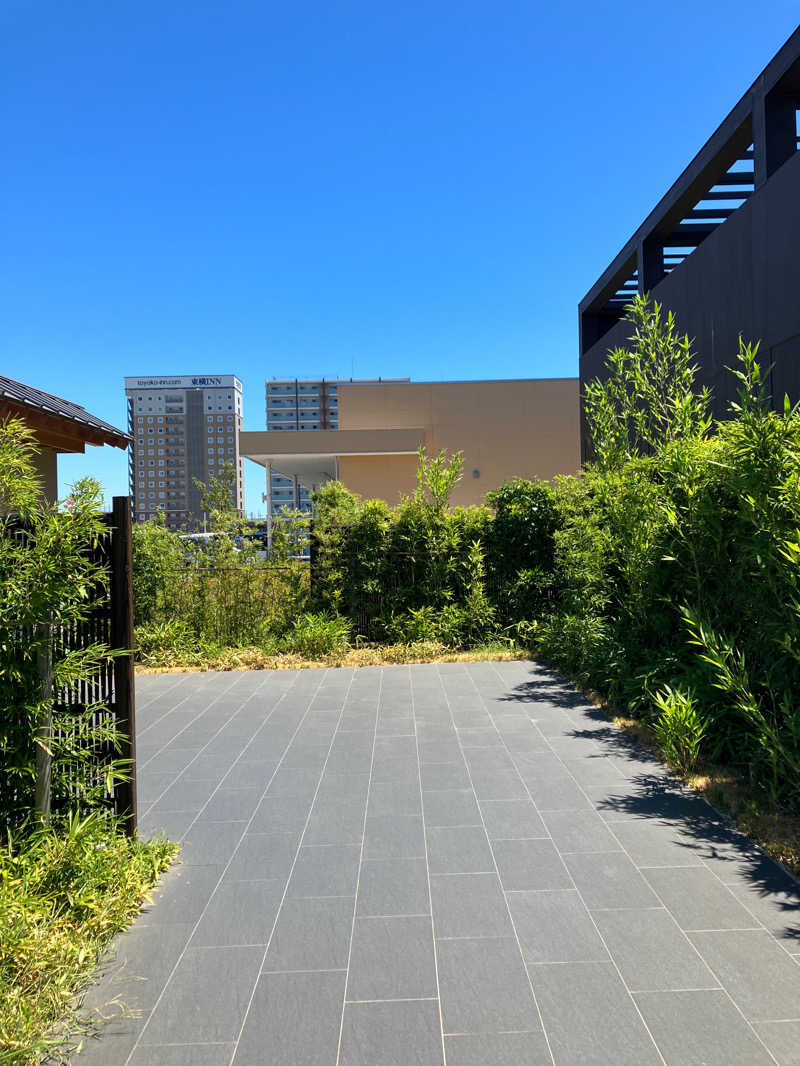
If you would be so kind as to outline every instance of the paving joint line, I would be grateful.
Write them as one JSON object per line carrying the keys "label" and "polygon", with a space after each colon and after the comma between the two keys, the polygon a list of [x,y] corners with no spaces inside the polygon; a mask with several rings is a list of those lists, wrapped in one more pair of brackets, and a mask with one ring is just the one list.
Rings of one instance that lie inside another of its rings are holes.
{"label": "paving joint line", "polygon": [[[141,1044],[141,1040],[175,973],[184,957],[190,943],[233,859],[235,848],[228,861],[224,866],[208,900],[203,908],[188,937],[185,945],[165,981],[157,999],[150,1010],[146,1021],[125,1061],[125,1066],[129,1066],[132,1057]],[[265,795],[290,745],[311,710],[315,698],[324,680],[324,674],[328,671],[323,671],[323,676],[320,680],[303,713],[297,726],[262,795]],[[292,683],[281,695],[263,723],[265,725],[276,709],[296,685],[299,675],[299,671]],[[255,814],[255,810],[246,824],[250,825]],[[254,991],[258,981],[258,975],[254,984]],[[255,694],[261,686],[260,684],[251,696]],[[262,683],[266,683],[266,676]]]}
{"label": "paving joint line", "polygon": [[[742,1018],[747,1026],[758,1041],[764,1048],[772,1060],[777,1064],[777,1061],[770,1050],[761,1038],[753,1025],[736,1002],[730,992],[723,985],[717,973],[692,942],[686,932],[682,929],[658,892],[650,885],[651,890],[669,915],[675,927],[716,980],[720,983],[724,993],[728,998],[730,1002]],[[571,873],[564,863],[565,868],[576,889],[590,919],[602,941],[623,983],[656,1049],[664,1061],[664,1057],[634,997],[632,990],[624,978],[618,965],[594,919],[592,912],[588,907]],[[586,798],[595,814],[599,814],[582,784],[572,773],[561,755],[550,745],[549,741],[545,738],[547,745]],[[608,829],[620,845],[620,849],[628,858],[636,869],[639,869],[633,858],[613,831]],[[554,848],[561,853],[553,840]],[[501,677],[500,672],[495,669],[496,674]],[[576,692],[575,686],[569,686]],[[530,800],[534,803],[532,795]],[[575,723],[576,729],[579,723]],[[630,782],[631,788],[634,782]],[[524,781],[527,790],[527,785]]]}

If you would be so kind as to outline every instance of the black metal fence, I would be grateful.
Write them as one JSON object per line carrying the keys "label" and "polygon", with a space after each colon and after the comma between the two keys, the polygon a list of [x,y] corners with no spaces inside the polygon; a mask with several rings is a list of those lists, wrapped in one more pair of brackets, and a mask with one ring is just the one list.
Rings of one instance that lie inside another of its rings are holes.
{"label": "black metal fence", "polygon": [[[91,679],[53,692],[53,728],[56,741],[69,739],[80,744],[80,738],[64,736],[65,722],[73,721],[77,714],[91,710],[85,732],[88,737],[97,736],[98,727],[113,726],[120,749],[112,753],[109,742],[91,741],[72,766],[68,762],[60,767],[59,780],[62,784],[53,794],[53,811],[68,806],[72,798],[84,789],[89,775],[90,783],[104,790],[107,807],[122,818],[128,832],[132,834],[136,830],[135,723],[132,598],[131,587],[131,527],[129,497],[114,497],[112,511],[102,516],[106,532],[87,550],[90,562],[105,566],[109,579],[96,586],[89,614],[82,622],[54,628],[52,636],[52,656],[57,657],[65,651],[86,648],[99,643],[121,653],[106,659]],[[31,808],[33,794],[23,794],[14,776],[0,773],[0,811],[6,820],[13,820],[13,812]],[[128,780],[104,783],[105,769],[112,754],[129,761]],[[21,629],[5,635],[12,645],[31,639],[32,634]],[[18,528],[8,535],[26,536],[25,528]]]}

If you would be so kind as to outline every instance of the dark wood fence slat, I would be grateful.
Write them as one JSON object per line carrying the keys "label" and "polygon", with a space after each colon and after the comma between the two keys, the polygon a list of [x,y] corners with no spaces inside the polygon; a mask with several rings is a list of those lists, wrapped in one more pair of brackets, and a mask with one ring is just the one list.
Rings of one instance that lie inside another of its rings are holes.
{"label": "dark wood fence slat", "polygon": [[136,751],[135,734],[135,696],[133,646],[132,549],[130,501],[128,497],[113,497],[113,524],[111,547],[111,647],[124,652],[116,657],[113,664],[114,704],[116,723],[122,742],[120,757],[131,761],[129,780],[116,784],[116,812],[125,818],[126,828],[129,834],[135,834],[137,823],[136,783],[135,764]]}

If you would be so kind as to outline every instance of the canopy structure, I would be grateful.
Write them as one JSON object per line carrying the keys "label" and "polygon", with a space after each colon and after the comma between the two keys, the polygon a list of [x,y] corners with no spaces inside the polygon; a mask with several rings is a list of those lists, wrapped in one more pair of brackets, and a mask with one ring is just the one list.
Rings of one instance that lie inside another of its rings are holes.
{"label": "canopy structure", "polygon": [[390,428],[382,429],[295,431],[244,431],[240,433],[240,455],[267,468],[267,501],[268,518],[271,510],[271,478],[273,474],[290,478],[295,485],[295,506],[299,505],[299,484],[313,490],[339,477],[339,459],[345,457],[365,457],[415,456],[425,440],[424,428]]}

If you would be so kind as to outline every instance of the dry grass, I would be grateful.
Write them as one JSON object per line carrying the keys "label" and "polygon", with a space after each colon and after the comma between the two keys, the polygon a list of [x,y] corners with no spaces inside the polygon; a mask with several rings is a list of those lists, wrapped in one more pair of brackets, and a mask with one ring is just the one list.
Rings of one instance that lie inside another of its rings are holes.
{"label": "dry grass", "polygon": [[[690,773],[684,774],[670,764],[670,769],[690,787],[702,795],[708,802],[731,818],[740,830],[795,876],[800,878],[800,817],[781,810],[770,811],[761,809],[762,797],[756,795],[745,779],[729,768],[711,764],[704,764]],[[656,740],[654,732],[646,725],[638,720],[614,714],[604,707],[616,726],[666,763],[666,759]]]}
{"label": "dry grass", "polygon": [[466,651],[449,649],[436,642],[421,641],[412,644],[370,645],[344,650],[319,659],[308,659],[294,653],[269,654],[256,647],[223,649],[198,661],[196,656],[187,656],[185,660],[161,666],[136,666],[136,674],[150,674],[188,672],[315,668],[336,667],[359,667],[380,665],[446,662],[503,661],[529,658],[527,653],[517,648],[504,645],[490,645]]}

